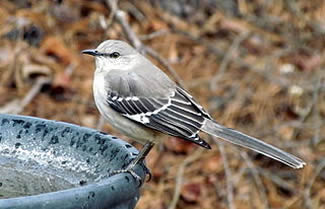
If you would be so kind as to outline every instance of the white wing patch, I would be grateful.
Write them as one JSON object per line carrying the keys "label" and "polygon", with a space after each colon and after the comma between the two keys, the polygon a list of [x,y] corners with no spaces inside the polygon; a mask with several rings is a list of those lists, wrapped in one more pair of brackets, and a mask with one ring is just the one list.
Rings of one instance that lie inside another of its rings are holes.
{"label": "white wing patch", "polygon": [[128,115],[126,114],[125,116],[131,119],[141,123],[144,124],[150,123],[150,119],[144,114],[143,113],[141,114],[132,115]]}
{"label": "white wing patch", "polygon": [[[165,104],[161,107],[153,111],[154,112],[149,112],[137,114],[131,115],[127,114],[123,114],[127,117],[141,123],[145,124],[150,123],[150,121],[149,117],[155,114],[158,114],[159,112],[164,110],[168,108],[171,104],[172,99],[170,98],[172,97],[176,94],[175,93],[174,91],[171,96],[168,100],[168,103]],[[128,97],[124,99],[127,100],[132,100],[137,101],[140,99],[137,97]]]}
{"label": "white wing patch", "polygon": [[132,100],[134,101],[138,101],[140,99],[138,97],[132,96],[133,97],[129,97],[123,98],[127,101]]}
{"label": "white wing patch", "polygon": [[139,97],[132,95],[125,97],[118,96],[116,92],[112,92],[109,94],[108,101],[109,105],[125,117],[131,120],[142,124],[147,127],[154,129],[163,133],[182,138],[193,142],[206,148],[210,148],[209,144],[200,138],[198,134],[205,121],[205,118],[209,118],[209,115],[204,111],[202,107],[193,100],[190,95],[180,88],[176,88],[167,98],[145,97]]}

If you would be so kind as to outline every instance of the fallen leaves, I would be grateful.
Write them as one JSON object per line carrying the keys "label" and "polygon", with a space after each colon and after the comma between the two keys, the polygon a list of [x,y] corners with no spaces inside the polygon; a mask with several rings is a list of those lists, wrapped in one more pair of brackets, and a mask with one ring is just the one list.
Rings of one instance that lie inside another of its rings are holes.
{"label": "fallen leaves", "polygon": [[203,160],[202,165],[202,170],[203,170],[208,173],[217,173],[222,171],[223,169],[223,163],[221,157],[218,153],[214,154],[214,155],[207,158]]}
{"label": "fallen leaves", "polygon": [[67,47],[59,37],[55,36],[50,36],[46,38],[45,39],[42,43],[41,47],[41,51],[48,56],[49,56],[53,57],[56,61],[60,62],[64,65],[66,66],[70,64],[78,62],[75,60],[77,60],[73,52],[71,52],[71,49],[67,48]]}
{"label": "fallen leaves", "polygon": [[200,200],[201,196],[201,187],[202,187],[201,183],[188,183],[184,185],[183,185],[181,193],[181,198],[182,196],[183,200],[189,203],[196,203]]}
{"label": "fallen leaves", "polygon": [[194,144],[179,138],[175,137],[169,137],[169,139],[164,141],[164,144],[168,150],[172,151],[176,153],[180,153],[184,154],[192,152],[195,147],[195,145]]}
{"label": "fallen leaves", "polygon": [[[264,158],[252,157],[253,164],[263,183],[256,183],[246,162],[230,146],[226,149],[233,180],[234,194],[233,204],[239,209],[254,208],[262,208],[266,205],[260,193],[262,184],[265,188],[270,208],[303,208],[305,199],[301,197],[324,154],[324,126],[325,104],[323,87],[317,95],[314,88],[316,80],[324,77],[324,43],[322,33],[324,26],[324,5],[322,0],[271,4],[260,2],[238,1],[242,16],[227,16],[220,10],[211,8],[201,9],[199,4],[192,17],[185,18],[177,17],[160,8],[154,7],[146,1],[120,1],[119,5],[127,14],[127,20],[139,36],[146,37],[144,43],[153,48],[173,66],[184,83],[193,86],[190,90],[197,100],[221,123],[243,131],[250,135],[259,136],[305,159],[309,164],[302,172],[288,169]],[[15,1],[0,1],[0,111],[10,112],[20,110],[23,114],[66,121],[90,127],[96,127],[99,116],[92,97],[92,81],[94,66],[93,59],[80,55],[80,50],[95,47],[104,39],[127,39],[118,23],[109,24],[110,10],[99,1],[28,1],[30,6],[17,6]],[[173,198],[177,174],[184,161],[192,157],[197,150],[203,151],[197,158],[184,166],[179,199],[176,205],[176,209],[187,208],[192,209],[229,208],[223,161],[215,144],[212,150],[207,150],[177,138],[171,137],[163,142],[163,149],[152,150],[147,159],[147,166],[152,169],[153,180],[145,184],[138,208],[167,208]],[[322,174],[312,185],[310,199],[315,207],[324,208],[324,186]],[[245,33],[250,34],[231,51],[227,64],[216,84],[216,91],[210,90],[211,78],[220,73],[220,66],[239,36]],[[297,193],[290,193],[274,182],[279,179],[295,188]],[[316,98],[317,102],[312,105],[310,116],[301,123],[306,107]],[[43,88],[36,84],[43,78],[49,79],[50,83]],[[125,138],[106,125],[103,131]],[[42,90],[31,98],[29,93],[37,87]],[[262,175],[263,171],[273,169],[271,175]],[[291,4],[299,9],[292,11]],[[282,173],[291,173],[289,177]]]}
{"label": "fallen leaves", "polygon": [[294,56],[293,57],[293,63],[300,69],[304,71],[313,71],[318,69],[321,65],[325,63],[321,56],[319,54],[311,55],[298,54]]}

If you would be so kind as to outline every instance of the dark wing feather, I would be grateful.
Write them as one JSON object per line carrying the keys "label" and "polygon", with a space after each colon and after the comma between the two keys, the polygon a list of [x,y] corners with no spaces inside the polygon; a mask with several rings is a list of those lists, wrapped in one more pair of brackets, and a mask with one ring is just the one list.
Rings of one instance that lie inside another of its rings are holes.
{"label": "dark wing feather", "polygon": [[197,144],[206,148],[211,148],[208,144],[200,138],[198,134],[204,122],[205,118],[210,118],[210,116],[205,112],[201,106],[197,104],[187,92],[181,88],[177,87],[173,93],[169,98],[159,98],[149,97],[151,98],[133,96],[127,97],[120,97],[117,92],[110,91],[108,95],[107,101],[111,108],[119,112],[124,116],[147,127],[151,128],[169,135],[179,137]]}

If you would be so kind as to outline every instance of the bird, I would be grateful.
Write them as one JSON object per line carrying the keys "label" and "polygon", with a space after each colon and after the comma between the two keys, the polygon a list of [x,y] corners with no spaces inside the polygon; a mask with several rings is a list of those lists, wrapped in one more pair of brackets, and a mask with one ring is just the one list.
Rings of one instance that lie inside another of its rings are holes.
{"label": "bird", "polygon": [[193,97],[188,91],[178,85],[148,59],[127,43],[121,40],[106,40],[99,44],[97,48],[83,50],[82,53],[95,57],[95,69],[93,83],[93,94],[96,106],[100,113],[105,119],[114,129],[144,145],[137,156],[125,169],[121,169],[114,172],[115,173],[129,172],[134,178],[141,179],[134,171],[135,165],[144,160],[154,145],[163,141],[168,135],[194,143],[206,149],[211,149],[211,147],[199,134],[203,132],[213,136],[214,139],[220,138],[234,144],[250,149],[282,163],[295,169],[302,168],[306,163],[301,159],[274,146],[253,137],[240,132],[234,129],[228,128],[216,122],[210,115]]}

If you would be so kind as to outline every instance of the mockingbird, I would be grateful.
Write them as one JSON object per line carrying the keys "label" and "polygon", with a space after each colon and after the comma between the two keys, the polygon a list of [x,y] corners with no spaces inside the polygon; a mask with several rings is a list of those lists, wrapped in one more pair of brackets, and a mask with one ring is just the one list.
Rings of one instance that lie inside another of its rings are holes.
{"label": "mockingbird", "polygon": [[301,168],[305,165],[304,161],[292,155],[264,142],[235,130],[223,126],[217,123],[194,99],[187,91],[180,87],[174,82],[163,72],[146,58],[125,42],[117,40],[108,40],[103,42],[95,49],[82,50],[82,53],[95,56],[96,69],[94,74],[93,89],[94,97],[96,105],[102,115],[115,129],[145,145],[136,158],[130,163],[126,169],[114,173],[126,172],[130,172],[134,177],[138,178],[132,170],[136,164],[144,159],[154,145],[165,138],[164,136],[169,135],[174,136],[192,142],[205,148],[210,149],[210,145],[199,136],[200,131],[204,132],[223,139],[227,141],[253,150],[287,165],[293,168]]}

